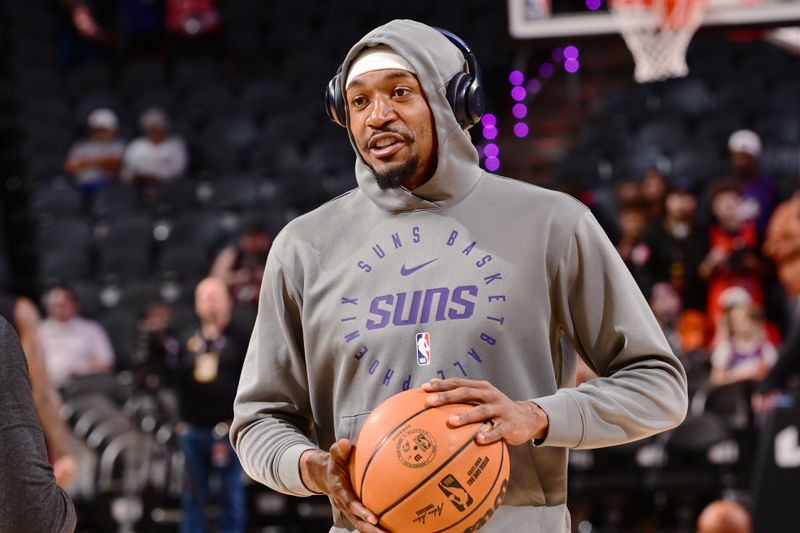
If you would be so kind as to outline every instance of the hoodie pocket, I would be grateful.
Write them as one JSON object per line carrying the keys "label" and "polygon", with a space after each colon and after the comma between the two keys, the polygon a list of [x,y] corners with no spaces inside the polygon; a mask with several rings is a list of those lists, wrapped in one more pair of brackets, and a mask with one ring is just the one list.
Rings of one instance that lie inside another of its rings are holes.
{"label": "hoodie pocket", "polygon": [[364,412],[340,417],[336,433],[336,439],[346,438],[352,441],[354,441],[362,425],[371,412],[371,411]]}

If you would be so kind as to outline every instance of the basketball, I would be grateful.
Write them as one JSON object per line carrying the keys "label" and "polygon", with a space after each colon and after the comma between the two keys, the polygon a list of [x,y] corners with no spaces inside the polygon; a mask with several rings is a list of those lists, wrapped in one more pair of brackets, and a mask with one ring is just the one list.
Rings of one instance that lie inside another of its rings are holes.
{"label": "basketball", "polygon": [[456,428],[446,423],[449,417],[473,407],[465,404],[453,404],[430,408],[425,401],[428,394],[420,389],[412,389],[389,398],[371,413],[358,433],[350,465],[351,480],[355,494],[379,519],[379,526],[391,531],[407,533],[465,531],[476,531],[486,524],[502,501],[507,490],[509,475],[509,456],[506,444],[503,440],[480,446],[474,439],[489,423],[475,423]]}

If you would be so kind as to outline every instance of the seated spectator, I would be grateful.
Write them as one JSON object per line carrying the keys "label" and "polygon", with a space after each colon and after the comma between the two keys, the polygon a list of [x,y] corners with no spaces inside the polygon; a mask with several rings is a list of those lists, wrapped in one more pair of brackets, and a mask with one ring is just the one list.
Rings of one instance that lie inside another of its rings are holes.
{"label": "seated spectator", "polygon": [[755,221],[743,218],[741,214],[742,196],[737,184],[727,181],[723,181],[714,187],[711,197],[711,209],[716,221],[709,230],[709,242],[710,250],[698,267],[699,276],[707,281],[707,313],[713,327],[722,315],[718,304],[720,296],[725,289],[736,286],[746,289],[756,304],[763,305],[763,295],[762,276],[766,271],[766,267],[758,252],[758,237]]}
{"label": "seated spectator", "polygon": [[619,216],[620,237],[615,246],[623,260],[628,267],[642,292],[648,294],[652,281],[651,271],[652,267],[652,252],[650,246],[644,239],[647,228],[647,216],[643,208],[635,204],[622,207]]}
{"label": "seated spectator", "polygon": [[778,206],[771,218],[768,225],[763,249],[764,255],[772,259],[777,268],[777,273],[787,298],[790,323],[798,314],[798,307],[800,303],[800,189],[798,189],[792,197]]}
{"label": "seated spectator", "polygon": [[131,181],[143,187],[151,186],[159,181],[173,179],[182,176],[186,169],[188,160],[186,144],[180,136],[169,134],[169,120],[167,116],[161,109],[151,108],[142,113],[139,120],[139,124],[144,135],[131,141],[125,151],[121,176],[124,181]]}
{"label": "seated spectator", "polygon": [[766,229],[769,218],[775,205],[776,197],[776,187],[772,179],[758,172],[758,163],[762,150],[760,137],[754,132],[750,130],[738,130],[730,136],[728,144],[730,155],[730,160],[734,173],[733,177],[740,185],[743,200],[742,205],[742,215],[744,219],[754,221],[759,235],[763,235]]}
{"label": "seated spectator", "polygon": [[725,308],[722,331],[720,333],[720,339],[711,356],[712,369],[710,380],[713,385],[719,386],[738,382],[763,380],[777,360],[777,352],[774,345],[768,340],[764,316],[760,308],[752,303],[747,303],[743,300]]}
{"label": "seated spectator", "polygon": [[698,519],[696,533],[752,533],[752,525],[749,512],[741,505],[735,502],[728,500],[718,500],[711,503],[703,510]]}
{"label": "seated spectator", "polygon": [[705,294],[705,284],[698,274],[698,268],[708,248],[707,235],[696,224],[695,218],[698,204],[698,200],[691,183],[686,180],[678,180],[675,186],[667,192],[665,200],[665,211],[662,219],[651,225],[647,238],[653,253],[653,276],[660,280],[668,280],[677,291],[686,309],[706,310]]}
{"label": "seated spectator", "polygon": [[117,178],[124,151],[124,142],[118,138],[118,120],[113,111],[105,108],[99,108],[91,112],[88,118],[89,138],[76,142],[70,149],[64,167],[65,173],[73,177],[77,187],[88,197],[108,182]]}
{"label": "seated spectator", "polygon": [[272,244],[272,238],[264,228],[256,224],[250,224],[243,229],[237,243],[227,247],[218,254],[212,266],[210,276],[222,279],[231,292],[236,303],[241,304],[252,304],[257,302],[260,292],[260,288],[267,256]]}
{"label": "seated spectator", "polygon": [[63,386],[75,377],[101,373],[111,372],[114,364],[114,353],[109,337],[101,325],[94,321],[79,316],[79,309],[77,301],[71,290],[65,287],[55,287],[46,293],[45,300],[47,319],[42,322],[39,331],[49,375],[55,386]]}
{"label": "seated spectator", "polygon": [[642,199],[645,205],[649,220],[654,221],[660,220],[664,214],[664,203],[668,188],[667,182],[663,174],[658,169],[650,169],[644,176],[640,185]]}

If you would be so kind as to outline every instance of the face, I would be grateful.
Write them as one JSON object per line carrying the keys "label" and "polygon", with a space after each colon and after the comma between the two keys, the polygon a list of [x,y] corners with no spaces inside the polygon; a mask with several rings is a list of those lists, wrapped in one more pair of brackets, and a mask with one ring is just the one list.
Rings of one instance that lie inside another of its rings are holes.
{"label": "face", "polygon": [[620,228],[624,236],[630,238],[637,239],[643,236],[646,228],[647,222],[646,216],[643,212],[636,210],[627,210],[622,212],[620,219]]}
{"label": "face", "polygon": [[676,291],[667,283],[661,283],[654,284],[651,294],[651,308],[658,319],[665,320],[677,317],[681,309],[681,301]]}
{"label": "face", "polygon": [[46,301],[47,313],[49,317],[59,321],[68,321],[75,317],[78,313],[78,308],[77,303],[72,295],[69,291],[62,289],[53,289],[48,295]]}
{"label": "face", "polygon": [[642,200],[642,194],[640,184],[635,181],[625,181],[620,184],[618,190],[618,197],[620,205],[628,205],[638,203]]}
{"label": "face", "polygon": [[200,283],[197,288],[195,294],[195,311],[199,318],[203,321],[223,316],[227,316],[231,313],[232,303],[227,288],[221,280],[214,278],[208,278]]}
{"label": "face", "polygon": [[717,194],[712,201],[712,211],[719,222],[724,228],[734,230],[739,227],[741,221],[739,215],[739,210],[741,202],[741,196],[737,193],[733,191],[726,191]]}
{"label": "face", "polygon": [[758,161],[756,157],[748,153],[742,152],[731,152],[731,164],[736,175],[742,177],[746,177],[755,173]]}
{"label": "face", "polygon": [[253,254],[260,254],[269,251],[271,244],[271,240],[268,234],[264,232],[255,231],[257,232],[247,232],[241,235],[239,242],[239,247],[244,253]]}
{"label": "face", "polygon": [[106,141],[113,140],[116,136],[116,130],[112,129],[102,128],[94,128],[90,130],[90,135],[92,139],[99,141]]}
{"label": "face", "polygon": [[664,196],[667,190],[666,181],[661,173],[653,170],[648,172],[644,177],[641,187],[642,195],[647,201],[653,202],[660,201]]}
{"label": "face", "polygon": [[154,143],[158,143],[165,139],[167,134],[166,129],[160,126],[149,126],[145,131],[145,135],[150,141]]}
{"label": "face", "polygon": [[697,206],[697,200],[690,192],[671,192],[666,199],[666,211],[668,216],[679,221],[690,221],[694,216]]}
{"label": "face", "polygon": [[738,334],[745,335],[750,335],[754,333],[758,330],[760,324],[757,319],[752,318],[751,309],[747,306],[737,306],[730,310],[729,312],[731,331]]}
{"label": "face", "polygon": [[435,172],[437,144],[432,114],[416,76],[404,70],[394,69],[385,69],[365,73],[353,79],[346,91],[350,130],[362,159],[373,171],[381,189],[396,188],[403,185],[412,190],[423,183]]}

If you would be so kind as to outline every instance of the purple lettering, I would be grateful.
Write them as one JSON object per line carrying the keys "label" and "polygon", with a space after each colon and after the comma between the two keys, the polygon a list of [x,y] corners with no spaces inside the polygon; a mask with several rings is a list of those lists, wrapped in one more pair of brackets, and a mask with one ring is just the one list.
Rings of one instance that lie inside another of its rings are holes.
{"label": "purple lettering", "polygon": [[453,229],[447,242],[447,246],[452,246],[454,243],[458,235],[458,231]]}
{"label": "purple lettering", "polygon": [[420,241],[420,230],[418,226],[414,226],[412,229],[413,242],[415,243],[419,243]]}
{"label": "purple lettering", "polygon": [[394,373],[394,369],[388,369],[384,377],[382,382],[384,386],[388,386]]}
{"label": "purple lettering", "polygon": [[370,308],[370,313],[379,317],[377,321],[371,318],[366,322],[366,328],[370,330],[383,328],[387,326],[391,317],[391,310],[381,308],[381,303],[386,302],[390,307],[394,301],[394,296],[390,294],[376,297],[372,300]]}
{"label": "purple lettering", "polygon": [[358,303],[358,298],[355,298],[351,299],[346,297],[342,297],[341,302],[342,305],[347,304],[356,305],[357,307]]}
{"label": "purple lettering", "polygon": [[490,255],[486,255],[476,262],[476,266],[479,268],[483,267],[484,265],[492,260],[492,256]]}
{"label": "purple lettering", "polygon": [[475,302],[465,299],[464,292],[476,298],[478,294],[478,288],[474,285],[470,285],[468,286],[458,286],[453,292],[452,299],[452,303],[457,306],[461,306],[463,310],[459,311],[453,307],[450,308],[448,312],[448,317],[454,320],[470,318],[474,312]]}
{"label": "purple lettering", "polygon": [[422,291],[418,290],[413,292],[411,305],[406,318],[403,318],[403,314],[407,293],[397,293],[397,301],[393,319],[393,323],[395,326],[412,325],[417,323],[420,301],[422,297]]}
{"label": "purple lettering", "polygon": [[352,316],[350,317],[346,317],[341,319],[341,321],[342,323],[354,320],[358,319],[357,318],[356,316]]}
{"label": "purple lettering", "polygon": [[469,355],[475,359],[478,363],[482,363],[482,359],[478,353],[474,348],[470,348],[468,355]]}
{"label": "purple lettering", "polygon": [[461,363],[458,361],[457,361],[452,365],[455,367],[459,369],[464,376],[466,376],[468,375]]}
{"label": "purple lettering", "polygon": [[438,288],[429,289],[425,291],[425,297],[419,323],[429,323],[431,309],[434,297],[438,295],[438,301],[435,319],[435,321],[441,321],[446,320],[446,311],[449,295],[449,288],[442,287]]}
{"label": "purple lettering", "polygon": [[442,370],[438,370],[437,373],[440,379],[446,379],[445,374]]}
{"label": "purple lettering", "polygon": [[462,251],[463,254],[468,256],[472,250],[476,245],[477,244],[476,241],[473,241],[469,246]]}
{"label": "purple lettering", "polygon": [[501,326],[504,325],[504,317],[499,317],[487,316],[487,319],[492,320],[498,322]]}
{"label": "purple lettering", "polygon": [[361,269],[368,273],[372,271],[372,267],[368,264],[363,261],[358,261],[357,266]]}
{"label": "purple lettering", "polygon": [[385,257],[385,253],[379,244],[375,244],[372,248],[374,252],[379,259],[383,259]]}
{"label": "purple lettering", "polygon": [[355,359],[360,361],[368,352],[368,348],[364,345],[361,350],[355,353],[354,356]]}
{"label": "purple lettering", "polygon": [[488,285],[494,281],[503,279],[501,273],[497,273],[486,277],[484,277],[485,284]]}
{"label": "purple lettering", "polygon": [[497,341],[493,338],[485,333],[481,333],[480,338],[482,340],[488,344],[491,345],[495,345]]}
{"label": "purple lettering", "polygon": [[349,343],[354,340],[358,338],[360,334],[358,330],[349,333],[345,335],[345,339],[347,343]]}
{"label": "purple lettering", "polygon": [[402,247],[402,244],[398,233],[393,233],[392,235],[392,239],[394,247],[397,249]]}
{"label": "purple lettering", "polygon": [[501,301],[505,302],[506,300],[506,296],[504,295],[490,295],[488,298],[488,302]]}
{"label": "purple lettering", "polygon": [[374,359],[368,368],[368,371],[369,375],[373,375],[377,369],[379,365],[379,361]]}
{"label": "purple lettering", "polygon": [[408,375],[408,377],[403,381],[402,386],[402,390],[404,391],[408,390],[411,386],[412,380],[412,375]]}

